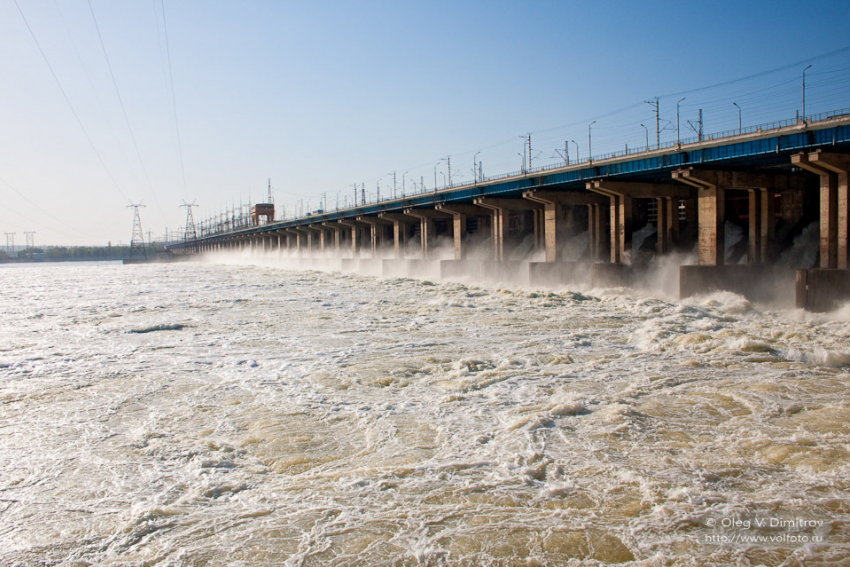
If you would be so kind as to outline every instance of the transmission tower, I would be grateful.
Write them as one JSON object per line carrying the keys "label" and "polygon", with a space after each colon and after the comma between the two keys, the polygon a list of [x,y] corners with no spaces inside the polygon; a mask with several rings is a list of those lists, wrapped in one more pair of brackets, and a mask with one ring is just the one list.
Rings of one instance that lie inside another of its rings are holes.
{"label": "transmission tower", "polygon": [[6,249],[8,258],[14,256],[14,237],[16,233],[12,232],[11,233],[7,232],[8,233],[4,233],[6,237]]}
{"label": "transmission tower", "polygon": [[30,249],[34,248],[34,237],[35,231],[26,231],[24,232],[26,239],[26,246],[29,250]]}
{"label": "transmission tower", "polygon": [[197,252],[197,232],[192,210],[193,208],[199,206],[193,201],[192,203],[188,203],[184,200],[181,207],[186,207],[187,211],[186,227],[184,233],[184,242],[191,242],[191,246],[187,249],[190,253]]}
{"label": "transmission tower", "polygon": [[144,235],[141,224],[139,209],[145,207],[141,202],[138,204],[131,203],[127,208],[133,208],[134,212],[134,222],[129,254],[129,258],[133,258],[136,256],[147,259],[146,249]]}

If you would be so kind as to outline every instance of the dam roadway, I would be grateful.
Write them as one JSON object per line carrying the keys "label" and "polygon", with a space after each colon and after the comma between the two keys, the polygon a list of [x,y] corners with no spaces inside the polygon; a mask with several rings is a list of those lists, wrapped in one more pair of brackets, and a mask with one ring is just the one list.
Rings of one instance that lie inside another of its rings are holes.
{"label": "dam roadway", "polygon": [[[464,275],[482,279],[508,279],[532,285],[632,285],[664,258],[679,262],[679,292],[682,297],[717,290],[729,290],[757,300],[770,300],[793,288],[797,307],[818,311],[830,310],[850,298],[850,272],[848,268],[848,176],[850,169],[850,108],[796,120],[774,123],[681,142],[589,158],[577,163],[550,166],[333,211],[324,211],[293,219],[275,221],[273,204],[254,205],[248,226],[236,227],[230,218],[202,227],[198,238],[170,244],[169,251],[180,254],[243,250],[279,251],[310,266],[312,262],[335,262],[339,269],[356,269],[377,275],[402,276],[418,274],[441,277]],[[817,239],[817,255],[811,265],[794,265],[792,250],[808,237]]]}

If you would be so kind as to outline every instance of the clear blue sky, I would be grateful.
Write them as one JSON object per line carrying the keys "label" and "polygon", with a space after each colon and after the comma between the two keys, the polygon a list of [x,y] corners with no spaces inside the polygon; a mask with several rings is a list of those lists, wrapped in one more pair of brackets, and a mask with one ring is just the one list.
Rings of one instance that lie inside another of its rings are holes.
{"label": "clear blue sky", "polygon": [[[644,101],[660,96],[662,142],[676,139],[676,103],[681,97],[681,138],[693,135],[687,126],[703,108],[706,133],[738,128],[738,101],[745,125],[794,117],[801,104],[801,72],[807,64],[807,113],[850,107],[850,49],[823,56],[850,46],[842,27],[850,20],[850,2],[803,3],[786,1],[640,2],[420,2],[122,1],[90,0],[113,72],[111,76],[87,0],[1,0],[0,15],[0,232],[17,232],[16,244],[24,244],[24,231],[35,231],[37,245],[129,243],[133,219],[127,201],[143,202],[142,223],[156,238],[185,224],[184,200],[198,200],[198,221],[233,205],[265,198],[267,179],[271,177],[276,204],[291,212],[299,200],[316,210],[324,192],[331,208],[353,194],[352,184],[365,182],[367,193],[391,193],[393,170],[409,191],[411,181],[433,187],[435,164],[441,185],[450,154],[454,182],[471,181],[473,159],[482,159],[485,176],[520,170],[524,135],[531,132],[535,166],[555,162],[566,140],[576,140],[581,158],[587,157],[588,125],[593,119],[593,154],[645,145],[647,131],[654,144],[654,113]],[[42,57],[18,6],[47,58]]]}

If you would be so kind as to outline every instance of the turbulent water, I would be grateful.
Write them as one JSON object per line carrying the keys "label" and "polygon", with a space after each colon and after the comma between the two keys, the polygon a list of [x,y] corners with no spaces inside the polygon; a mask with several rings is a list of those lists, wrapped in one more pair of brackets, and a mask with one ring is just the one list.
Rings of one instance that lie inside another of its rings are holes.
{"label": "turbulent water", "polygon": [[268,265],[184,263],[167,265],[67,264],[0,267],[0,565],[551,565],[629,563],[636,565],[827,565],[846,561],[850,551],[850,396],[850,307],[829,315],[769,310],[727,293],[682,302],[624,290],[529,290],[291,270]]}

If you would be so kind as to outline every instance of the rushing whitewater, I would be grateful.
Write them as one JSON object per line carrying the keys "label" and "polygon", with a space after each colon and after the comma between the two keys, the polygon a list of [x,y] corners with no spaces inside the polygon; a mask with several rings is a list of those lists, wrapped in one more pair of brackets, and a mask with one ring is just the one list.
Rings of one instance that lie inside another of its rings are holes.
{"label": "rushing whitewater", "polygon": [[823,316],[751,305],[739,296],[724,293],[683,302],[622,290],[530,290],[282,269],[273,265],[184,263],[165,265],[70,264],[0,266],[0,564],[5,565],[550,565],[628,563],[639,565],[836,563],[850,555],[850,308]]}

